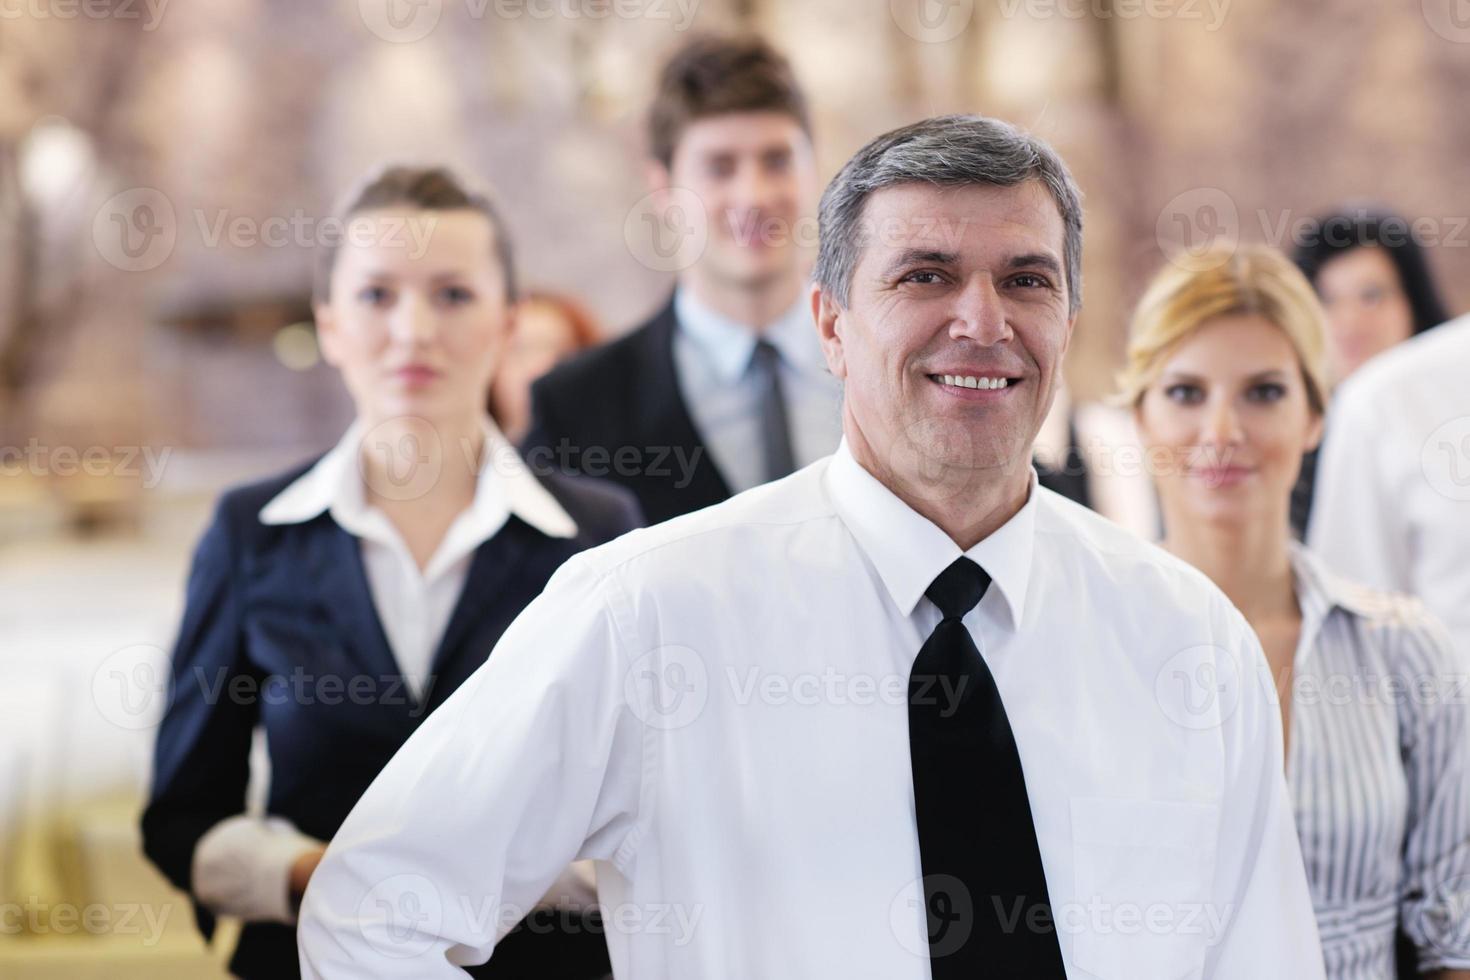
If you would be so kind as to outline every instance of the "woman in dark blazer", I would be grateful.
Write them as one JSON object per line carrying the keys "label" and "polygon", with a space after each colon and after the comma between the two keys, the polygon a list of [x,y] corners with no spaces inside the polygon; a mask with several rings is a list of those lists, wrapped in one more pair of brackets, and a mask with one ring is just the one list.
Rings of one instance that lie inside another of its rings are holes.
{"label": "woman in dark blazer", "polygon": [[[402,743],[486,658],[501,634],[565,559],[642,523],[631,494],[606,484],[531,471],[485,415],[486,390],[513,323],[514,278],[509,241],[491,203],[442,169],[391,168],[367,184],[342,211],[342,245],[322,257],[314,302],[324,356],[344,374],[358,417],[337,447],[304,467],[225,493],[193,559],[183,620],[173,657],[171,697],[158,734],[151,796],[142,820],[145,852],[170,880],[190,893],[206,937],[221,913],[245,920],[230,969],[241,978],[299,976],[294,921],[297,905],[323,849],[362,793]],[[475,976],[599,978],[610,970],[596,915],[550,904],[525,921]],[[269,765],[263,814],[246,808],[255,733],[262,732]],[[589,887],[570,872],[547,899],[590,899]]]}

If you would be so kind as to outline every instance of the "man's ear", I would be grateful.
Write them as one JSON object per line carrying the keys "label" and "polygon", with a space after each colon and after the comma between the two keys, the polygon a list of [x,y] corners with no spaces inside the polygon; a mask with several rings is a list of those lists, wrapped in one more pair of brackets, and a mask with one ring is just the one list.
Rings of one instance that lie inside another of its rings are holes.
{"label": "man's ear", "polygon": [[829,370],[835,377],[845,380],[846,374],[844,349],[839,322],[844,312],[835,299],[819,284],[813,283],[810,288],[810,302],[819,338]]}

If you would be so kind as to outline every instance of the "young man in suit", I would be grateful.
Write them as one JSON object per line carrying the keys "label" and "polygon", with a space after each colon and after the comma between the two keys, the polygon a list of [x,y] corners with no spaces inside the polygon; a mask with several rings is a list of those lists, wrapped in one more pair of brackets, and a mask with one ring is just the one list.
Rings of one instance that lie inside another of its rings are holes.
{"label": "young man in suit", "polygon": [[701,38],[680,49],[663,68],[649,118],[650,184],[668,206],[698,198],[709,237],[699,257],[678,273],[674,294],[652,319],[617,341],[573,359],[537,382],[532,389],[532,428],[522,447],[531,467],[606,476],[632,489],[652,523],[716,503],[830,454],[840,440],[839,386],[824,364],[805,289],[816,239],[815,207],[819,191],[807,104],[786,59],[761,39]]}

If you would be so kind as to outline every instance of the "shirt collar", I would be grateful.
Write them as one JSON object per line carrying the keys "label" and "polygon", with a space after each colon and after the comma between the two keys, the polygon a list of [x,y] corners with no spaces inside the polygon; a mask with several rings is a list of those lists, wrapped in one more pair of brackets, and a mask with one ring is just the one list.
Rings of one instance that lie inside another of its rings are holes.
{"label": "shirt collar", "polygon": [[945,532],[907,505],[855,460],[844,436],[826,473],[827,488],[839,515],[878,572],[896,606],[908,616],[937,576],[962,554],[976,561],[990,576],[1010,613],[1013,629],[1022,623],[1033,557],[1038,486],[1033,468],[1026,502],[1013,518],[964,553]]}
{"label": "shirt collar", "polygon": [[1297,601],[1302,615],[1302,622],[1297,653],[1298,658],[1313,646],[1316,634],[1334,609],[1340,609],[1351,615],[1366,617],[1373,615],[1372,591],[1342,577],[1331,569],[1314,553],[1299,543],[1292,541],[1289,545],[1289,555]]}
{"label": "shirt collar", "polygon": [[674,298],[675,316],[681,333],[690,340],[706,359],[723,382],[732,384],[739,380],[751,361],[757,339],[767,339],[788,363],[802,370],[825,369],[825,362],[816,334],[808,304],[800,299],[772,322],[757,329],[724,316],[700,303],[687,288],[678,288]]}
{"label": "shirt collar", "polygon": [[[486,444],[472,504],[451,526],[439,551],[453,544],[474,547],[496,534],[511,513],[550,537],[569,538],[576,536],[577,525],[545,487],[534,476],[514,448],[486,416],[482,420]],[[353,423],[338,443],[304,474],[266,504],[257,515],[263,525],[301,524],[327,511],[346,530],[359,536],[379,536],[387,518],[367,504],[358,467],[358,449],[366,428],[360,420]]]}

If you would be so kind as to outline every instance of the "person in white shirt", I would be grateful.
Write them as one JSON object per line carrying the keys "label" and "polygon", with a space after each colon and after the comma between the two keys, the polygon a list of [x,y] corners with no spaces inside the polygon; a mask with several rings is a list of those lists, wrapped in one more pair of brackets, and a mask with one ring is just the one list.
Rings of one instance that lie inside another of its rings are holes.
{"label": "person in white shirt", "polygon": [[[1391,211],[1375,206],[1349,204],[1312,221],[1293,249],[1293,260],[1312,283],[1326,313],[1328,382],[1334,388],[1372,358],[1411,337],[1426,332],[1451,319],[1430,270],[1431,243],[1415,230],[1421,225]],[[1292,498],[1292,526],[1299,539],[1306,539],[1310,525],[1318,452],[1306,454]]]}
{"label": "person in white shirt", "polygon": [[[846,164],[823,195],[813,312],[829,367],[844,382],[844,439],[835,453],[780,480],[577,556],[512,626],[483,667],[392,759],[336,835],[305,895],[299,937],[304,977],[448,977],[491,956],[505,930],[573,858],[593,859],[615,977],[661,980],[737,977],[1027,978],[1323,978],[1322,959],[1281,767],[1282,736],[1260,647],[1241,616],[1200,572],[1036,484],[1031,445],[1049,406],[1080,304],[1081,196],[1060,158],[1044,142],[983,116],[931,118],[875,139]],[[528,761],[533,744],[561,759],[555,768]]]}
{"label": "person in white shirt", "polygon": [[[1470,657],[1450,644],[1443,627],[1413,598],[1371,590],[1349,581],[1291,538],[1290,497],[1304,453],[1320,439],[1329,373],[1324,315],[1306,278],[1284,255],[1260,245],[1202,254],[1186,265],[1167,264],[1151,281],[1132,320],[1123,390],[1148,447],[1163,508],[1166,548],[1210,575],[1244,614],[1264,648],[1276,684],[1288,749],[1285,765],[1330,980],[1384,980],[1421,975],[1439,980],[1470,980],[1470,841],[1470,715],[1461,690],[1470,673]],[[1397,935],[1408,939],[1408,963],[1396,964]]]}
{"label": "person in white shirt", "polygon": [[[334,449],[306,466],[226,493],[195,555],[172,665],[171,696],[158,733],[152,790],[142,821],[144,851],[172,882],[191,894],[207,937],[218,915],[245,921],[230,967],[237,976],[279,980],[297,975],[295,907],[330,836],[394,750],[484,659],[496,639],[567,557],[639,524],[636,503],[622,489],[561,476],[535,477],[484,413],[489,380],[513,326],[514,279],[509,241],[491,202],[443,169],[391,167],[367,181],[342,210],[346,242],[322,258],[315,315],[325,356],[342,372],[358,417]],[[604,941],[585,929],[558,928],[579,918],[547,907],[509,942],[492,975],[602,977],[608,968]],[[265,771],[255,773],[264,803],[247,806],[252,737],[263,734]],[[552,891],[553,903],[595,897],[571,874]]]}
{"label": "person in white shirt", "polygon": [[1470,316],[1463,316],[1402,343],[1368,361],[1337,389],[1318,468],[1315,501],[1308,539],[1314,551],[1345,574],[1374,587],[1416,595],[1448,626],[1458,648],[1470,651],[1470,382]]}

